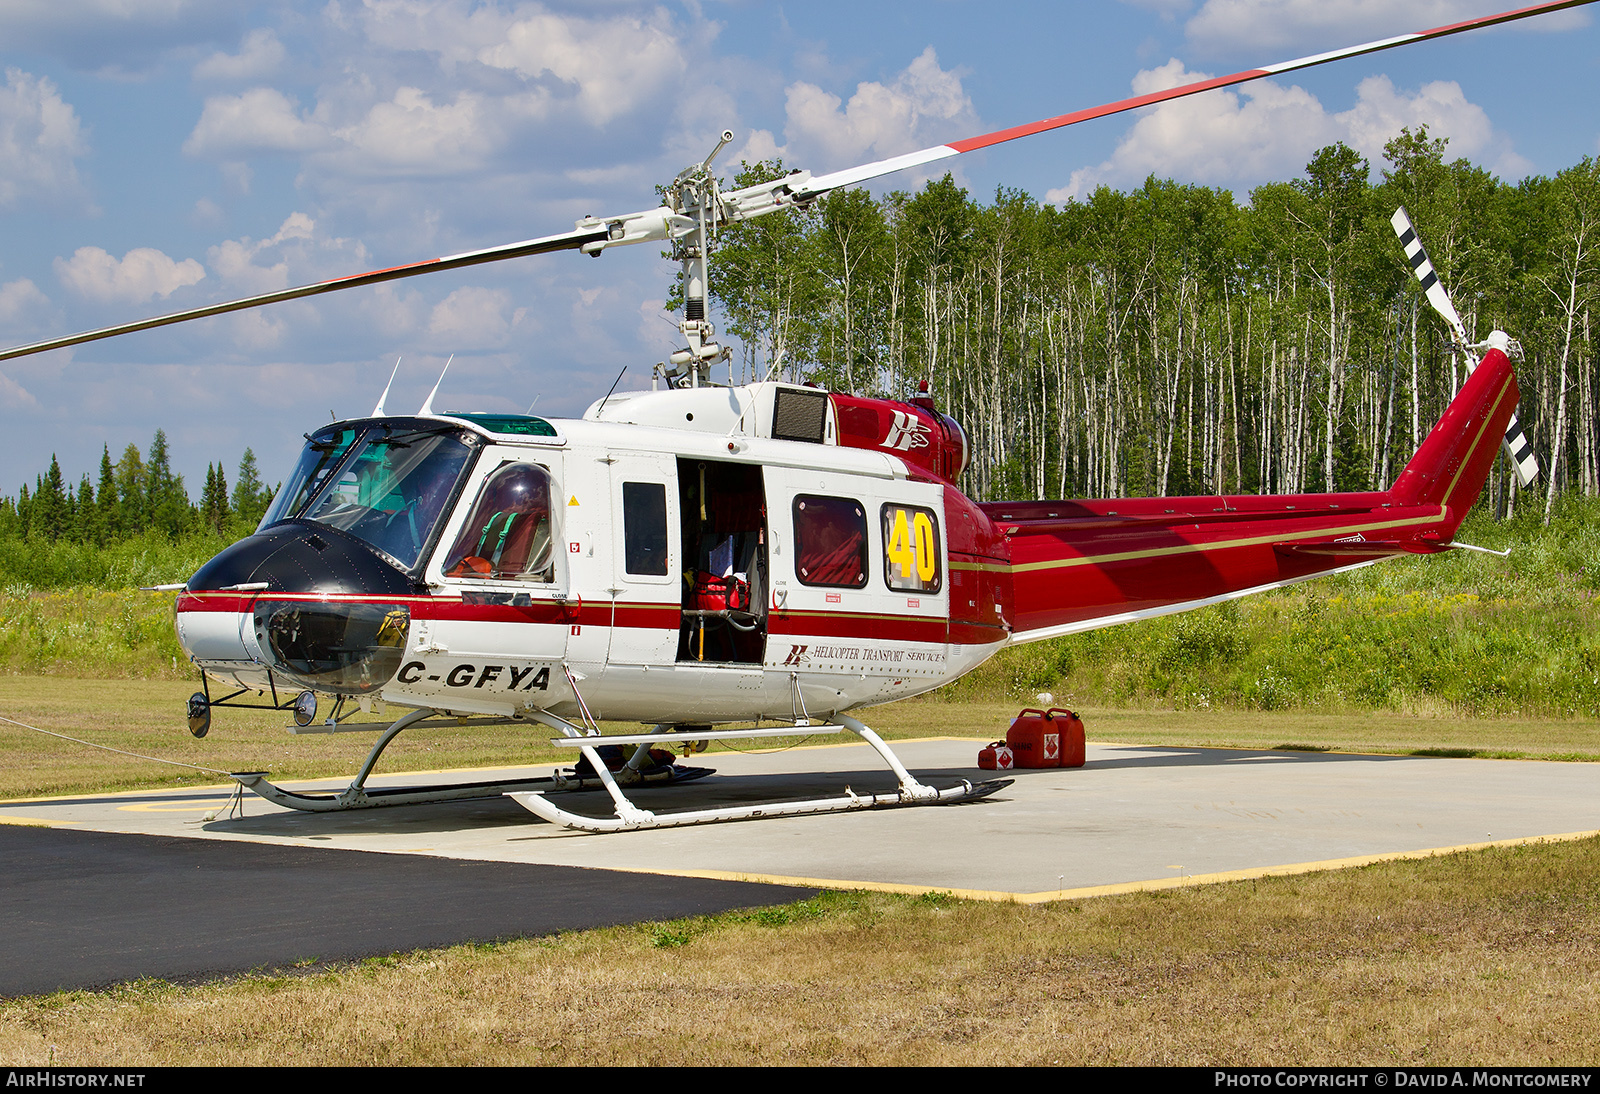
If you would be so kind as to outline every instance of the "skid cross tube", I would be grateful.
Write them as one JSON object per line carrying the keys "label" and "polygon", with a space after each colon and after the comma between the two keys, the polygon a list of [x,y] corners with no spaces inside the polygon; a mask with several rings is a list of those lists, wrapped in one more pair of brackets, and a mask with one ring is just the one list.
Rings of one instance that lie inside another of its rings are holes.
{"label": "skid cross tube", "polygon": [[[514,790],[553,785],[553,779],[545,777],[470,783],[367,789],[365,785],[382,753],[400,732],[440,712],[421,707],[392,722],[379,736],[352,782],[343,791],[302,793],[287,790],[267,781],[266,772],[235,772],[229,777],[274,804],[303,811],[328,812],[406,804],[422,804],[454,800],[495,797]],[[510,719],[491,719],[497,724]]]}
{"label": "skid cross tube", "polygon": [[[943,804],[983,798],[1011,784],[1012,779],[992,780],[977,784],[963,780],[957,787],[933,788],[917,780],[882,739],[868,727],[850,716],[834,715],[835,724],[853,732],[878,752],[899,779],[899,790],[890,794],[858,794],[847,788],[844,796],[787,802],[726,807],[658,814],[636,808],[629,802],[596,753],[594,745],[578,745],[600,775],[617,806],[615,818],[586,817],[561,808],[537,790],[507,792],[508,796],[549,823],[594,832],[610,832],[702,824],[721,821],[832,812],[893,806]],[[530,712],[530,716],[561,731],[569,738],[584,737],[598,745],[604,742],[545,712]],[[835,727],[819,727],[813,732],[828,732]]]}

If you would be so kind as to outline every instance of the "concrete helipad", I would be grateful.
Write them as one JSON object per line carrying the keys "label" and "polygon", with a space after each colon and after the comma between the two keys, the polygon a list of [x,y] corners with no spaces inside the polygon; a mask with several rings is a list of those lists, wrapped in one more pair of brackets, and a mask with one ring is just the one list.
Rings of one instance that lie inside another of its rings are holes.
{"label": "concrete helipad", "polygon": [[[417,854],[448,858],[601,868],[696,877],[880,888],[936,889],[1029,900],[1311,869],[1483,844],[1594,833],[1600,826],[1600,768],[1591,764],[1091,744],[1086,768],[1012,772],[1016,783],[990,798],[967,805],[873,811],[600,835],[554,828],[505,798],[316,815],[284,810],[246,793],[242,815],[228,815],[232,789],[215,787],[0,803],[0,822],[38,822],[75,829]],[[754,755],[721,752],[705,759],[719,774],[699,782],[640,792],[636,803],[659,813],[746,800],[890,789],[894,781],[865,745],[837,745]],[[930,781],[993,777],[973,767],[980,741],[933,739],[893,743],[912,771]],[[561,795],[562,804],[579,812],[610,813],[605,794]],[[461,781],[519,773],[454,773]],[[373,783],[416,782],[418,777],[393,776]],[[292,787],[340,785],[332,780]]]}

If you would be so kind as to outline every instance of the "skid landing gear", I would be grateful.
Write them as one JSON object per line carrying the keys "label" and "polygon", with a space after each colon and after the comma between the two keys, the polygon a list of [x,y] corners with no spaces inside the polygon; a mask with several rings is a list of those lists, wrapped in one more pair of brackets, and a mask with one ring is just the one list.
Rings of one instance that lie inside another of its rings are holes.
{"label": "skid landing gear", "polygon": [[[963,780],[957,787],[933,788],[918,781],[877,734],[853,717],[835,715],[836,726],[810,727],[799,731],[806,733],[851,731],[874,748],[899,778],[899,789],[893,794],[857,794],[847,789],[845,796],[788,802],[736,806],[658,814],[640,809],[629,800],[618,781],[599,759],[595,748],[608,742],[605,738],[586,737],[577,726],[543,712],[530,712],[530,716],[560,731],[589,758],[615,805],[615,818],[595,818],[573,813],[551,802],[540,789],[509,791],[508,796],[550,823],[595,832],[608,832],[692,825],[721,821],[832,812],[896,806],[946,804],[983,798],[1011,784],[1012,779],[992,780],[977,784]],[[610,742],[640,741],[652,735],[609,738]],[[705,733],[716,737],[743,735],[738,731]],[[678,733],[674,739],[695,739],[702,735]],[[649,746],[640,743],[641,753]]]}
{"label": "skid landing gear", "polygon": [[[598,779],[593,772],[562,774],[550,777],[423,786],[367,788],[366,783],[383,751],[401,732],[436,714],[433,710],[419,708],[394,721],[377,739],[353,781],[341,791],[305,792],[289,791],[266,780],[266,772],[235,772],[230,775],[238,783],[274,804],[303,811],[323,812],[496,797],[518,790],[591,790],[599,788],[610,772]],[[712,774],[710,768],[658,767],[652,769],[639,765],[630,781],[645,786],[664,785]],[[482,718],[463,723],[491,725],[512,723],[512,718]],[[464,724],[452,718],[452,724]]]}

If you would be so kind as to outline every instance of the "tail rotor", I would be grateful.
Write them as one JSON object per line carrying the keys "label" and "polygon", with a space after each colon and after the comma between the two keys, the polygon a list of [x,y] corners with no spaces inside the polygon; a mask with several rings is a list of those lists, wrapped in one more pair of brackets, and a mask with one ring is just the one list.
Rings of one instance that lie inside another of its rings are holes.
{"label": "tail rotor", "polygon": [[[1463,323],[1433,265],[1406,209],[1401,205],[1391,217],[1391,223],[1405,251],[1406,257],[1429,303],[1449,325],[1455,349],[1461,356],[1470,375],[1481,360],[1481,353],[1487,349],[1499,349],[1513,356],[1520,356],[1520,346],[1502,332],[1494,331],[1483,344],[1470,343]],[[1520,484],[1526,489],[1538,476],[1538,464],[1531,445],[1514,413],[1508,423],[1504,439],[1504,447],[1513,464]]]}

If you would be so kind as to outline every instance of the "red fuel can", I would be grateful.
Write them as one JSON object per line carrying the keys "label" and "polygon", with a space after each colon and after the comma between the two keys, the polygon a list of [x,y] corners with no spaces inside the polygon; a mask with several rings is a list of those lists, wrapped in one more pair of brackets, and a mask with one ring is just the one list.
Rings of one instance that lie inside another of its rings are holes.
{"label": "red fuel can", "polygon": [[1012,749],[1007,746],[1005,742],[996,741],[980,750],[978,760],[978,767],[983,770],[1003,770],[1012,769],[1014,765],[1014,755]]}
{"label": "red fuel can", "polygon": [[1086,761],[1086,749],[1084,724],[1076,713],[1062,708],[1053,708],[1047,715],[1053,715],[1054,724],[1060,729],[1060,767],[1083,767]]}
{"label": "red fuel can", "polygon": [[1029,708],[1021,711],[1011,724],[1007,734],[1006,742],[1013,752],[1015,768],[1030,769],[1056,767],[1060,766],[1061,739],[1060,729],[1055,723],[1055,713]]}

